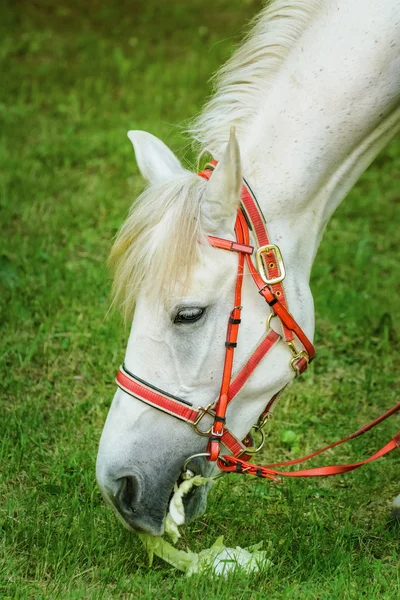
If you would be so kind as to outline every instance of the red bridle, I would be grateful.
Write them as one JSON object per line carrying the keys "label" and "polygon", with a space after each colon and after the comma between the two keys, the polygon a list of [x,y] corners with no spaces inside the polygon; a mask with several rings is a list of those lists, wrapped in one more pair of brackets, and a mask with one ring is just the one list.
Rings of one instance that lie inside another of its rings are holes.
{"label": "red bridle", "polygon": [[[314,346],[288,311],[283,285],[285,269],[279,248],[269,240],[263,215],[248,184],[244,181],[241,196],[241,205],[238,211],[235,226],[236,242],[208,235],[210,246],[238,253],[238,267],[234,298],[234,305],[228,320],[225,348],[225,357],[220,392],[217,399],[205,408],[194,408],[189,402],[171,395],[140,379],[121,366],[116,379],[117,384],[122,390],[143,402],[190,424],[196,432],[209,438],[206,455],[209,461],[216,461],[221,471],[248,473],[273,480],[277,475],[294,477],[331,475],[350,471],[387,453],[400,445],[400,432],[376,454],[361,463],[317,468],[294,472],[278,472],[275,467],[300,463],[313,457],[328,449],[360,435],[399,410],[400,403],[374,421],[350,436],[301,459],[259,467],[246,461],[254,451],[248,447],[251,443],[250,435],[240,442],[226,427],[226,412],[228,407],[264,357],[281,339],[290,350],[290,366],[297,375],[303,373],[315,356]],[[241,318],[241,307],[242,286],[245,263],[260,294],[272,309],[267,321],[267,330],[243,366],[232,380],[233,362]],[[278,394],[269,401],[258,422],[259,431],[265,423]],[[279,317],[282,327],[282,336],[269,327],[273,316]],[[255,250],[250,244],[249,223],[257,245],[256,266],[251,258]],[[198,426],[206,414],[213,422],[209,429],[203,430]],[[209,180],[216,160],[198,175]],[[220,455],[221,443],[231,452],[230,456]]]}

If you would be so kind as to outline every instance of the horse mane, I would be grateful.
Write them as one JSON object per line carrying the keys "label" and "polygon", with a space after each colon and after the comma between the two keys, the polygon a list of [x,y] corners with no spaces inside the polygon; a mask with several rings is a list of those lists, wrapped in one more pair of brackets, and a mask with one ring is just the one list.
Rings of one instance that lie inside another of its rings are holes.
{"label": "horse mane", "polygon": [[213,77],[214,91],[212,96],[201,113],[190,125],[188,131],[200,146],[201,152],[208,151],[216,158],[220,157],[221,151],[228,141],[230,126],[235,126],[237,136],[239,140],[243,139],[244,131],[257,114],[265,98],[266,92],[283,63],[322,4],[322,0],[272,0],[261,11],[252,22],[252,26],[243,44]]}
{"label": "horse mane", "polygon": [[126,321],[132,315],[138,290],[144,284],[149,294],[156,295],[162,299],[171,294],[175,285],[179,284],[184,288],[188,281],[192,268],[198,257],[198,241],[204,238],[201,215],[201,200],[206,187],[206,181],[195,174],[189,172],[163,184],[151,185],[140,195],[131,208],[129,216],[118,233],[109,258],[109,262],[114,271],[113,290],[113,304],[120,308]]}
{"label": "horse mane", "polygon": [[[113,303],[119,306],[127,320],[133,314],[138,288],[147,284],[149,292],[165,298],[177,283],[185,285],[199,255],[198,242],[204,235],[201,224],[201,200],[207,183],[196,175],[189,173],[160,185],[148,187],[135,202],[126,221],[119,232],[110,255],[110,263],[114,269],[113,294]],[[192,124],[189,131],[202,148],[219,158],[222,149],[228,141],[230,126],[235,126],[239,141],[243,136],[245,127],[258,111],[267,88],[317,10],[321,5],[322,0],[273,0],[259,14],[245,42],[215,76],[215,93],[200,115]]]}

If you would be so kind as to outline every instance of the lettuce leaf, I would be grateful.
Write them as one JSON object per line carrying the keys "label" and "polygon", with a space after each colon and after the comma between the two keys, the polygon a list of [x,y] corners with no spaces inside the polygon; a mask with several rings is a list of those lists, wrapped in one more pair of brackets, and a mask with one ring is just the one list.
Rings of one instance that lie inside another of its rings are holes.
{"label": "lettuce leaf", "polygon": [[196,573],[207,572],[211,574],[222,575],[226,575],[237,568],[242,569],[247,573],[254,572],[270,567],[272,563],[267,557],[267,552],[260,550],[262,542],[244,549],[237,546],[236,548],[229,548],[224,545],[222,536],[218,538],[211,548],[203,550],[199,553],[187,552],[177,549],[160,536],[156,537],[145,534],[139,534],[139,536],[145,546],[148,553],[150,566],[152,565],[154,554],[189,576]]}
{"label": "lettuce leaf", "polygon": [[[180,551],[160,536],[153,536],[146,534],[138,534],[148,553],[150,566],[153,562],[154,554],[189,576],[196,573],[207,572],[211,574],[226,575],[231,571],[239,568],[248,573],[267,568],[273,564],[267,558],[267,552],[260,550],[262,542],[247,548],[229,548],[224,545],[222,536],[218,538],[211,548],[203,550],[199,553]],[[175,491],[170,503],[169,512],[165,520],[165,531],[171,538],[175,544],[180,536],[178,526],[183,524],[185,520],[183,497],[192,487],[207,483],[210,479],[202,477],[198,475],[185,480],[179,486],[175,485]]]}

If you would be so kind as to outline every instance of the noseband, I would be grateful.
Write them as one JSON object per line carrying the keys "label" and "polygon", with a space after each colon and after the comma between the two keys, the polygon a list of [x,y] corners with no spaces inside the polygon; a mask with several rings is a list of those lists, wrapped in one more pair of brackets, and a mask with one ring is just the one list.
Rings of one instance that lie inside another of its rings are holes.
{"label": "noseband", "polygon": [[[241,192],[241,203],[237,213],[235,228],[236,242],[208,235],[208,243],[213,247],[238,253],[238,266],[233,308],[228,319],[225,347],[225,356],[220,391],[216,400],[205,407],[195,408],[187,401],[167,393],[142,380],[121,366],[116,378],[117,385],[128,394],[155,408],[186,422],[200,435],[208,437],[207,451],[205,455],[209,461],[217,462],[219,468],[223,471],[247,473],[270,479],[280,476],[321,476],[346,472],[382,456],[400,445],[400,432],[383,448],[369,459],[355,464],[316,468],[293,472],[276,471],[275,467],[300,463],[330,448],[360,435],[399,410],[400,403],[374,421],[350,436],[301,459],[260,467],[246,462],[259,448],[252,447],[252,439],[249,435],[241,442],[226,428],[226,412],[228,407],[265,356],[281,340],[288,348],[288,361],[296,376],[304,372],[315,355],[314,346],[288,311],[283,284],[285,269],[279,246],[271,243],[267,231],[264,217],[256,199],[245,179]],[[236,375],[232,378],[234,356],[241,320],[241,303],[243,276],[245,263],[260,294],[271,309],[267,319],[266,331]],[[269,402],[259,418],[256,429],[262,433],[262,429],[279,394],[276,394]],[[208,180],[217,162],[213,161],[199,175]],[[273,317],[280,319],[281,333],[277,333],[270,325]],[[206,414],[212,425],[202,429],[201,423]],[[222,444],[231,452],[230,456],[220,454]],[[250,228],[257,245],[257,249],[250,245]]]}

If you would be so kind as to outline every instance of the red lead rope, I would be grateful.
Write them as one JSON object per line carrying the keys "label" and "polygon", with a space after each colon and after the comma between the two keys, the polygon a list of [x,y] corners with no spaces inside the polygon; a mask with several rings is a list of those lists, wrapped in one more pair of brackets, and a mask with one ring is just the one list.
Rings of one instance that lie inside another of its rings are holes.
{"label": "red lead rope", "polygon": [[275,470],[275,467],[288,466],[303,463],[328,450],[353,439],[365,433],[400,410],[400,403],[397,404],[379,417],[350,435],[302,458],[260,466],[249,463],[246,461],[234,456],[223,456],[218,459],[218,466],[222,471],[244,473],[255,475],[262,478],[274,479],[278,476],[289,477],[314,477],[329,476],[346,473],[356,469],[383,456],[398,447],[400,447],[400,431],[384,446],[369,458],[359,462],[343,465],[334,465],[322,467],[318,467],[291,472]]}

